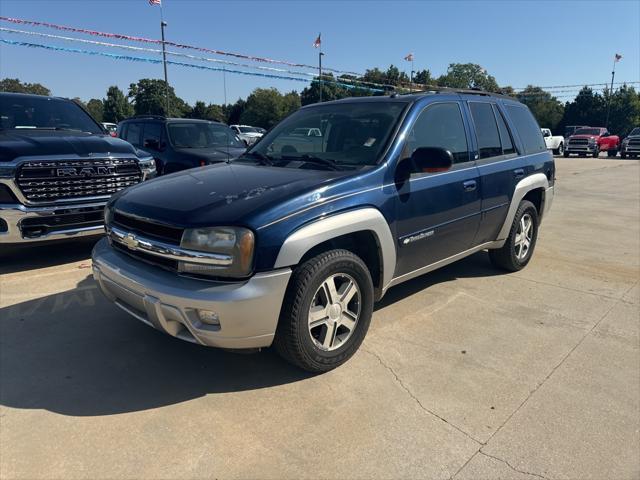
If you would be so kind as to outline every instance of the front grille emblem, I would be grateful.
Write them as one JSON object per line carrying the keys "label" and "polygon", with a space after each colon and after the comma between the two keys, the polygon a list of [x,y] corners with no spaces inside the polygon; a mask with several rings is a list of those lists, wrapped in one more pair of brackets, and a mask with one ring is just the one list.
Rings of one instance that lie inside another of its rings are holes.
{"label": "front grille emblem", "polygon": [[134,234],[128,233],[127,235],[122,238],[122,242],[130,249],[132,250],[136,250],[139,245],[139,242],[135,236]]}

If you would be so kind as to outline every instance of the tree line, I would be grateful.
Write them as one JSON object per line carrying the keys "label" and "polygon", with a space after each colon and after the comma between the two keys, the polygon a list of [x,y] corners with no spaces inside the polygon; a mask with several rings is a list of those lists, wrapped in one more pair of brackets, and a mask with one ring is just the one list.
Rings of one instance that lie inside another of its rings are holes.
{"label": "tree line", "polygon": [[[248,97],[229,104],[217,104],[197,101],[191,106],[176,94],[174,88],[157,79],[142,79],[130,85],[126,93],[116,86],[109,87],[104,98],[93,98],[85,102],[77,98],[73,100],[83,105],[97,121],[116,123],[131,116],[149,114],[220,121],[229,124],[247,124],[268,129],[301,106],[318,102],[322,91],[322,99],[326,101],[353,96],[364,96],[388,94],[393,91],[407,92],[431,87],[476,88],[514,97],[529,107],[541,126],[549,128],[556,133],[561,133],[566,125],[604,126],[609,107],[609,131],[624,136],[634,127],[640,125],[640,93],[634,87],[625,85],[611,92],[607,88],[601,93],[584,86],[572,101],[563,102],[540,87],[529,85],[517,94],[511,86],[500,87],[495,78],[479,65],[452,63],[444,74],[434,78],[429,70],[418,70],[412,78],[392,64],[385,71],[378,68],[368,69],[363,76],[323,74],[322,78],[316,77],[302,92],[292,91],[284,94],[274,88],[257,88]],[[38,83],[24,83],[16,79],[6,78],[0,81],[0,91],[7,91],[51,95],[50,89]],[[169,99],[168,111],[166,99],[167,92]]]}

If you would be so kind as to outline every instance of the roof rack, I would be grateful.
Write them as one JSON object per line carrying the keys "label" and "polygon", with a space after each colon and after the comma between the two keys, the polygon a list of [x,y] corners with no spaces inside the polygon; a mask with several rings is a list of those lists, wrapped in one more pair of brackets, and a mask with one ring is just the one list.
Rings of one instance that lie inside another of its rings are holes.
{"label": "roof rack", "polygon": [[503,98],[514,100],[516,100],[515,98],[504,94],[492,92],[485,91],[479,88],[467,88],[469,89],[435,86],[426,86],[425,90],[407,93],[405,94],[421,94],[436,93],[440,94],[449,93],[463,94],[472,95],[487,96]]}
{"label": "roof rack", "polygon": [[135,115],[128,118],[137,118],[135,119],[142,118],[149,118],[162,119],[166,119],[167,117],[163,115],[147,114],[143,114],[139,115]]}

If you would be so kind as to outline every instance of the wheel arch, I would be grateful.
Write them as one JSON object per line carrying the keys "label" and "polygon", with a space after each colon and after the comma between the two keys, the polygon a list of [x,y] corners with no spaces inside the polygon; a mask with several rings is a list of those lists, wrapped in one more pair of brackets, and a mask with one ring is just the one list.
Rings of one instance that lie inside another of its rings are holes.
{"label": "wheel arch", "polygon": [[549,187],[549,181],[546,175],[542,173],[536,173],[525,178],[518,182],[515,188],[506,218],[496,240],[496,247],[499,248],[503,245],[508,236],[516,212],[521,201],[525,199],[531,201],[536,207],[541,221],[545,207],[545,199],[547,190]]}
{"label": "wheel arch", "polygon": [[347,211],[318,219],[300,228],[289,235],[284,242],[277,256],[274,268],[292,267],[323,251],[335,248],[344,248],[351,251],[361,257],[368,266],[371,273],[376,293],[376,298],[380,297],[382,293],[393,277],[396,264],[396,252],[395,245],[388,223],[380,211],[372,207]]}

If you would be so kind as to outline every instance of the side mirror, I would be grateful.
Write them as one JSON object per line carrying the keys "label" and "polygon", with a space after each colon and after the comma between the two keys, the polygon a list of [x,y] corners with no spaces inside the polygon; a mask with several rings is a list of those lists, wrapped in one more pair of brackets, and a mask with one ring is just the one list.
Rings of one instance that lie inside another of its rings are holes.
{"label": "side mirror", "polygon": [[451,152],[445,149],[437,147],[420,147],[414,151],[411,157],[411,160],[414,166],[420,171],[427,173],[433,173],[447,171],[453,166],[453,156]]}

